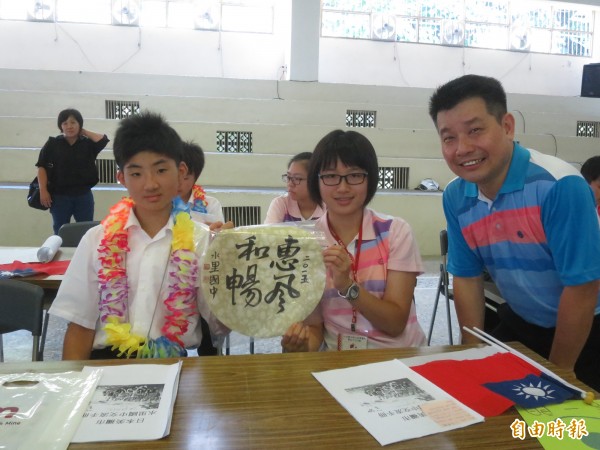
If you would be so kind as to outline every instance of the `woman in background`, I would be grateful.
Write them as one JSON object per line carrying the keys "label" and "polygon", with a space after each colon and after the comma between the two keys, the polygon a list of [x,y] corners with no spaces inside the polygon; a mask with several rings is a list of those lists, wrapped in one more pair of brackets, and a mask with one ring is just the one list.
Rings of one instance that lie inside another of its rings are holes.
{"label": "woman in background", "polygon": [[282,175],[282,179],[287,185],[287,193],[272,200],[266,215],[265,224],[298,221],[315,220],[322,216],[324,212],[320,206],[312,200],[308,191],[307,184],[308,164],[311,157],[311,152],[304,152],[296,155],[289,161],[287,173]]}
{"label": "woman in background", "polygon": [[75,109],[65,109],[58,114],[57,125],[62,134],[55,137],[50,137],[41,150],[37,163],[41,202],[44,206],[49,207],[53,220],[53,230],[56,235],[62,224],[69,223],[72,215],[77,222],[93,220],[94,212],[94,200],[91,188],[97,184],[99,180],[95,163],[97,156],[106,146],[109,141],[106,135],[89,131],[83,128],[83,118],[80,112]]}
{"label": "woman in background", "polygon": [[312,199],[316,204],[325,203],[327,213],[315,223],[315,229],[323,231],[329,246],[322,252],[327,272],[325,291],[317,308],[304,322],[292,325],[281,339],[283,351],[317,351],[323,347],[332,350],[417,346],[425,345],[425,335],[417,320],[413,297],[417,277],[423,270],[420,254],[410,226],[402,219],[383,215],[366,207],[375,195],[378,182],[378,165],[375,150],[367,138],[357,132],[336,130],[328,134],[317,144],[308,169],[308,188]]}

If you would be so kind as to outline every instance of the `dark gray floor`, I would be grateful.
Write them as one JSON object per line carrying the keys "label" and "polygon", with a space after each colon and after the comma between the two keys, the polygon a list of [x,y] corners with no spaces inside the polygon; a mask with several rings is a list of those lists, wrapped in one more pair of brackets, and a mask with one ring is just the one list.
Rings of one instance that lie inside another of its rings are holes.
{"label": "dark gray floor", "polygon": [[[426,272],[419,276],[415,296],[418,318],[421,325],[426,334],[428,333],[439,279],[439,267],[440,261],[436,259],[425,259]],[[21,331],[4,335],[4,361],[25,361],[31,358],[31,350],[32,340],[29,332]],[[62,353],[62,345],[66,324],[63,320],[50,316],[48,331],[44,353],[44,360],[60,360]],[[445,345],[449,343],[445,299],[442,295],[438,305],[438,311],[430,345]],[[267,339],[256,339],[254,345],[254,353],[276,353],[281,351],[279,337]],[[230,346],[230,354],[246,354],[250,352],[250,341],[248,337],[232,332]],[[454,308],[454,303],[450,301],[453,342],[458,343],[458,328]]]}

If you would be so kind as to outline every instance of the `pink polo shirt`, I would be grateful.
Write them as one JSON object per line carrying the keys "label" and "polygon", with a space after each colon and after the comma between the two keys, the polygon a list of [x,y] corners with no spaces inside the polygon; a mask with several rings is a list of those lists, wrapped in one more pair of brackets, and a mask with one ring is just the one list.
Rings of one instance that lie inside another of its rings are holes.
{"label": "pink polo shirt", "polygon": [[312,221],[316,220],[324,215],[324,209],[320,206],[316,206],[316,207],[310,218],[305,219],[302,215],[298,203],[287,194],[285,194],[273,199],[268,209],[264,223],[267,224],[308,220]]}
{"label": "pink polo shirt", "polygon": [[[363,219],[363,237],[356,280],[360,286],[379,298],[384,296],[388,271],[415,272],[421,274],[424,270],[418,247],[409,224],[402,219],[384,215],[365,208]],[[339,296],[330,277],[327,276],[325,291],[318,307],[307,320],[307,323],[323,322],[325,327],[325,341],[328,350],[337,350],[338,334],[354,334],[366,336],[368,340],[368,348],[383,348],[417,346],[425,345],[425,335],[417,320],[415,305],[412,303],[405,330],[399,336],[393,337],[378,330],[359,312],[356,325],[356,332],[352,333],[350,327],[352,320],[352,307],[347,300]],[[337,241],[331,234],[327,225],[327,219],[324,215],[315,224],[316,228],[324,232],[329,246]],[[356,237],[347,248],[350,253],[355,254]]]}

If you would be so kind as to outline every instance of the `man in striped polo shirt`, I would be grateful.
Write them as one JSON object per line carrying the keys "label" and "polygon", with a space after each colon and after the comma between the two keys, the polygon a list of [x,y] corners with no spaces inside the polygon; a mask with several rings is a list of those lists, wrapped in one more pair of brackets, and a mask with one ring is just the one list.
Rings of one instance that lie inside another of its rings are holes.
{"label": "man in striped polo shirt", "polygon": [[[507,110],[506,95],[502,86],[496,79],[474,75],[467,75],[451,81],[437,89],[430,99],[429,111],[440,137],[443,155],[449,167],[458,177],[448,185],[443,195],[449,242],[448,269],[454,276],[453,286],[456,309],[461,326],[484,328],[484,296],[482,271],[488,271],[506,302],[498,311],[500,323],[491,333],[502,341],[518,340],[563,369],[574,370],[578,378],[600,391],[600,233],[593,192],[575,168],[560,159],[527,149],[514,142],[515,119]],[[474,342],[478,339],[463,332],[463,343]]]}

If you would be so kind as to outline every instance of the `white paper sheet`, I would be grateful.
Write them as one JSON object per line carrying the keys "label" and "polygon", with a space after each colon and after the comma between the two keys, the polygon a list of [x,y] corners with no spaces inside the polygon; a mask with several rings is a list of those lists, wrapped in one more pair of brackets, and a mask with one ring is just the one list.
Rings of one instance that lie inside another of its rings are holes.
{"label": "white paper sheet", "polygon": [[[103,374],[98,386],[72,442],[126,441],[137,440],[152,440],[159,439],[169,434],[174,403],[177,393],[182,362],[170,365],[156,364],[130,364],[118,366],[102,366]],[[92,370],[97,367],[86,367],[82,371]]]}
{"label": "white paper sheet", "polygon": [[354,418],[382,445],[463,427],[485,420],[482,416],[461,403],[398,360],[376,363],[342,369],[313,373],[315,377]]}
{"label": "white paper sheet", "polygon": [[0,264],[11,264],[15,261],[19,261],[25,263],[35,262],[39,262],[37,258],[37,252],[39,249],[39,247],[21,247],[17,248],[9,247],[0,248]]}

